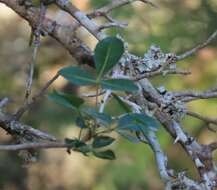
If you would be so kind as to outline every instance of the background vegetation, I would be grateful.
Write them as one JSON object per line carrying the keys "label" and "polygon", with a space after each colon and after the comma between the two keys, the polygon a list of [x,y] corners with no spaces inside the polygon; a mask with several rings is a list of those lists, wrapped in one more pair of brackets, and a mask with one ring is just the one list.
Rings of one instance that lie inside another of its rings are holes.
{"label": "background vegetation", "polygon": [[[142,144],[133,144],[121,138],[113,147],[116,151],[117,161],[106,161],[91,157],[87,158],[78,153],[66,154],[64,150],[46,150],[39,153],[37,162],[27,166],[22,164],[16,153],[0,152],[0,189],[7,190],[52,190],[70,190],[74,189],[83,190],[91,189],[96,190],[138,190],[142,189],[159,190],[163,188],[155,166],[154,157],[149,147]],[[217,28],[217,0],[162,0],[154,0],[159,8],[154,8],[140,3],[136,3],[114,11],[113,15],[120,20],[127,21],[129,25],[127,29],[116,29],[110,30],[111,34],[120,33],[129,43],[130,51],[142,56],[151,44],[158,44],[164,52],[174,52],[178,54],[192,47],[206,39],[209,34]],[[13,109],[17,104],[21,104],[24,94],[26,72],[31,55],[28,44],[30,29],[27,23],[20,18],[13,12],[4,6],[0,4],[0,58],[0,97],[9,96],[12,100],[9,109]],[[169,90],[197,89],[201,91],[217,84],[217,40],[199,52],[193,57],[179,63],[181,67],[192,70],[192,75],[183,77],[184,76],[157,77],[152,81],[157,85],[163,85]],[[35,127],[52,132],[53,134],[71,137],[76,135],[77,131],[73,126],[73,117],[69,111],[51,102],[45,97],[41,102],[33,107],[30,114],[25,114],[25,121]],[[34,83],[34,89],[38,88],[60,68],[66,65],[71,65],[74,61],[62,47],[52,39],[45,37],[43,41],[39,53]],[[182,168],[183,159],[189,167],[191,162],[178,145],[171,146],[172,140],[162,128],[158,133],[163,148],[169,156],[171,166],[180,170],[188,169],[193,178],[197,178],[194,168]],[[208,130],[205,124],[198,120],[187,117],[182,121],[186,129],[202,143],[209,143],[217,138],[217,134]],[[215,117],[217,116],[217,99],[192,102],[189,106],[192,111]],[[74,0],[75,5],[88,12],[94,7],[95,8],[103,5],[110,0]],[[60,89],[70,93],[82,93],[88,89],[83,88],[79,89],[66,83],[64,79],[58,79],[51,88]],[[49,10],[49,15],[58,19],[65,19],[65,22],[72,22],[68,16],[58,12],[55,6]],[[96,41],[87,32],[81,29],[79,33],[82,37],[91,47],[95,47]],[[8,142],[12,140],[1,129],[0,134],[1,142]],[[107,109],[114,109],[113,106]]]}

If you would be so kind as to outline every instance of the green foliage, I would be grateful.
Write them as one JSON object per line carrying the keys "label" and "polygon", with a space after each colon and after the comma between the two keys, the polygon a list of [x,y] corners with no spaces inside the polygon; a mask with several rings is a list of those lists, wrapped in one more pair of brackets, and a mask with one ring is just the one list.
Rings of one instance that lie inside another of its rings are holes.
{"label": "green foliage", "polygon": [[84,102],[85,101],[81,98],[76,96],[74,96],[70,94],[63,93],[61,92],[54,91],[47,97],[51,100],[66,107],[70,108],[76,111],[77,111]]}
{"label": "green foliage", "polygon": [[115,130],[124,138],[133,143],[139,143],[140,141],[135,135],[135,134],[129,131],[119,129]]}
{"label": "green foliage", "polygon": [[94,58],[97,75],[98,80],[99,79],[104,75],[107,73],[117,64],[124,52],[124,47],[123,42],[119,39],[115,37],[108,37],[99,42],[96,47],[94,53]]}
{"label": "green foliage", "polygon": [[111,144],[115,139],[112,138],[107,136],[99,136],[101,137],[96,137],[93,142],[92,147],[89,145],[85,143],[78,139],[71,139],[67,138],[66,137],[65,142],[68,146],[68,148],[67,150],[69,154],[71,150],[79,152],[85,155],[86,156],[87,156],[89,155],[87,154],[92,152],[94,156],[95,156],[102,159],[114,160],[116,158],[114,152],[111,150],[99,151],[95,151],[94,148],[99,148],[107,146]]}
{"label": "green foliage", "polygon": [[99,148],[107,146],[113,143],[115,140],[114,138],[107,136],[98,136],[96,137],[95,137],[93,142],[92,144],[93,148]]}
{"label": "green foliage", "polygon": [[83,113],[93,118],[94,119],[100,120],[98,121],[105,125],[110,125],[112,123],[112,119],[110,115],[109,117],[109,115],[104,113],[100,113],[93,108],[85,108],[82,110],[82,114]]}
{"label": "green foliage", "polygon": [[65,78],[67,80],[77,85],[83,86],[92,85],[98,85],[105,89],[109,89],[114,90],[131,92],[132,91],[137,91],[138,87],[133,83],[135,82],[125,79],[116,79],[102,80],[102,77],[106,74],[117,64],[124,52],[124,47],[123,42],[119,39],[115,37],[108,37],[99,42],[96,47],[94,53],[94,58],[97,76],[96,77],[94,76],[90,73],[84,70],[79,67],[72,67],[72,66],[64,68],[59,71],[59,74]]}
{"label": "green foliage", "polygon": [[126,114],[125,116],[121,117],[118,123],[118,129],[125,129],[133,131],[147,132],[149,130],[155,130],[155,131],[159,128],[159,124],[158,123],[154,118],[144,114],[130,113],[132,114]]}
{"label": "green foliage", "polygon": [[70,82],[71,82],[77,85],[83,86],[92,85],[96,84],[96,80],[95,79],[91,74],[84,70],[79,67],[75,67],[71,66],[70,67],[66,67],[60,70],[59,73],[62,76],[67,80]]}
{"label": "green foliage", "polygon": [[111,150],[105,150],[107,151],[102,151],[98,152],[94,151],[93,154],[97,157],[103,159],[113,160],[117,158],[116,157],[113,151]]}
{"label": "green foliage", "polygon": [[131,80],[125,79],[111,79],[107,80],[102,80],[101,82],[102,88],[107,89],[109,89],[119,91],[125,91],[130,92],[137,91],[138,89],[138,88]]}
{"label": "green foliage", "polygon": [[87,144],[83,142],[78,139],[70,139],[66,138],[65,141],[66,144],[69,145],[68,151],[70,154],[70,150],[72,150],[77,151],[83,153],[86,157],[87,153],[88,153],[92,150],[91,149]]}
{"label": "green foliage", "polygon": [[77,126],[82,129],[85,128],[87,128],[87,124],[86,126],[85,122],[84,118],[83,118],[79,116],[76,118],[76,126]]}
{"label": "green foliage", "polygon": [[[99,112],[97,106],[94,108],[83,104],[86,102],[82,98],[67,94],[54,91],[48,98],[77,112],[76,113],[75,125],[80,128],[80,133],[78,139],[66,139],[66,142],[69,146],[68,151],[72,150],[80,152],[86,155],[90,153],[99,158],[112,160],[115,159],[115,153],[111,150],[98,151],[99,148],[105,147],[113,143],[115,139],[108,136],[103,136],[100,134],[115,131],[125,138],[136,144],[139,140],[135,134],[135,132],[140,132],[145,133],[149,130],[155,130],[158,128],[158,124],[155,119],[144,114],[137,114],[131,113],[130,107],[125,103],[114,93],[111,94],[115,100],[123,110],[125,115],[120,118],[120,115],[113,119],[109,114]],[[130,92],[134,92],[138,90],[138,88],[133,81],[126,79],[105,79],[105,76],[119,61],[124,52],[124,46],[122,41],[115,37],[108,37],[99,42],[96,47],[94,53],[94,57],[96,72],[96,76],[78,67],[73,67],[71,66],[63,68],[58,73],[67,80],[77,85],[82,86],[94,85],[98,88],[109,89],[113,91]],[[82,140],[82,130],[88,130],[90,137],[84,143]],[[98,89],[95,96],[98,96]]]}

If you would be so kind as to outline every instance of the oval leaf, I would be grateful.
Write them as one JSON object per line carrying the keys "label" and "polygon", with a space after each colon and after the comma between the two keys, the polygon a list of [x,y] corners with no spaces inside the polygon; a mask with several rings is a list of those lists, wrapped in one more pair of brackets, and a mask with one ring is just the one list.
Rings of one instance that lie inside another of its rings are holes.
{"label": "oval leaf", "polygon": [[83,118],[81,117],[77,117],[75,122],[78,127],[82,129],[84,128],[88,128],[87,127]]}
{"label": "oval leaf", "polygon": [[110,79],[108,80],[104,80],[100,81],[100,83],[102,87],[102,88],[107,89],[115,90],[120,91],[125,91],[130,92],[139,90],[138,89],[138,88],[133,82],[133,81],[126,79]]}
{"label": "oval leaf", "polygon": [[101,113],[92,108],[87,108],[85,109],[86,108],[82,109],[82,112],[86,114],[95,119],[98,119],[102,124],[106,125],[110,125],[112,123],[112,119],[111,116],[108,115],[104,113]]}
{"label": "oval leaf", "polygon": [[77,85],[85,86],[86,85],[92,85],[96,84],[96,80],[91,74],[84,70],[79,67],[75,67],[69,66],[71,67],[66,67],[60,70],[59,73],[62,76],[67,80]]}
{"label": "oval leaf", "polygon": [[121,129],[126,129],[130,130],[137,131],[147,132],[147,130],[152,130],[156,131],[159,127],[159,125],[157,121],[152,117],[149,116],[145,114],[141,114],[133,113],[131,114],[127,114],[119,119],[118,124],[118,128]]}
{"label": "oval leaf", "polygon": [[104,74],[105,74],[109,71],[117,64],[124,52],[124,47],[123,42],[119,39],[115,37],[107,37],[99,42],[96,47],[94,51],[94,57],[95,65],[98,77],[99,80]]}
{"label": "oval leaf", "polygon": [[80,152],[84,154],[86,157],[87,155],[87,153],[91,151],[90,147],[85,143],[77,139],[70,139],[66,138],[65,141],[65,142],[69,147],[69,149],[72,149],[74,151]]}
{"label": "oval leaf", "polygon": [[107,151],[95,152],[94,150],[93,154],[97,157],[103,159],[113,160],[117,158],[116,157],[113,151],[111,150],[105,150]]}
{"label": "oval leaf", "polygon": [[92,144],[93,148],[99,148],[110,145],[111,144],[115,141],[115,139],[111,137],[107,136],[99,136],[95,137],[93,142]]}
{"label": "oval leaf", "polygon": [[136,136],[135,134],[128,132],[130,131],[122,130],[116,130],[120,135],[131,142],[135,143],[139,143],[140,141]]}
{"label": "oval leaf", "polygon": [[79,107],[84,103],[84,100],[83,99],[76,96],[74,96],[70,94],[54,91],[47,97],[51,100],[66,107],[76,110],[80,108]]}

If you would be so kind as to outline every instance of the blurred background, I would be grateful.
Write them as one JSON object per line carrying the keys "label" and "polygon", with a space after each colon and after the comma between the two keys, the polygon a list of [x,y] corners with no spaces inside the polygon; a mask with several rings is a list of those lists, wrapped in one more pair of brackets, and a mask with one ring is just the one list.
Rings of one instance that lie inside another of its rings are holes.
{"label": "blurred background", "polygon": [[[15,152],[0,152],[0,190],[7,190],[134,190],[159,190],[164,189],[156,168],[154,156],[149,147],[143,144],[133,144],[117,136],[118,141],[112,146],[118,158],[114,161],[106,161],[91,157],[85,157],[78,153],[66,154],[66,150],[44,150],[39,152],[37,162],[25,166]],[[159,8],[154,8],[138,2],[113,11],[112,16],[121,21],[127,21],[129,25],[127,29],[113,29],[107,32],[111,34],[121,34],[129,43],[130,51],[142,57],[151,44],[158,44],[165,53],[172,52],[179,54],[204,41],[217,27],[217,0],[154,0]],[[18,105],[23,104],[26,75],[31,55],[31,50],[28,46],[30,31],[28,23],[24,21],[11,10],[0,3],[0,98],[7,96],[12,100],[6,111],[15,111]],[[157,77],[152,80],[156,86],[164,85],[169,90],[203,90],[217,85],[217,39],[208,46],[190,58],[178,63],[179,67],[192,70],[192,75],[186,76],[175,76]],[[23,121],[33,127],[47,131],[61,138],[68,137],[75,137],[79,131],[73,126],[73,113],[66,109],[49,101],[46,96],[24,116]],[[59,68],[76,63],[68,53],[52,38],[44,37],[40,48],[33,85],[33,93],[38,89],[57,72]],[[163,128],[157,131],[161,144],[169,159],[169,166],[179,171],[187,169],[191,178],[198,178],[191,161],[179,145],[172,145],[173,141]],[[217,139],[217,133],[211,132],[203,122],[186,116],[182,122],[186,130],[192,135],[197,137],[198,141],[205,144],[212,142]],[[187,105],[190,110],[212,117],[217,118],[217,99],[195,101]],[[104,5],[112,0],[74,0],[73,3],[79,8],[87,12]],[[75,94],[79,94],[82,90],[68,84],[61,77],[51,86],[50,91],[55,89]],[[68,25],[73,20],[55,7],[50,7],[48,15],[57,20],[63,19]],[[96,40],[81,28],[78,35],[92,48],[96,45]],[[12,143],[10,137],[0,128],[0,143]],[[217,153],[213,156],[217,162]],[[211,127],[217,130],[216,125]]]}

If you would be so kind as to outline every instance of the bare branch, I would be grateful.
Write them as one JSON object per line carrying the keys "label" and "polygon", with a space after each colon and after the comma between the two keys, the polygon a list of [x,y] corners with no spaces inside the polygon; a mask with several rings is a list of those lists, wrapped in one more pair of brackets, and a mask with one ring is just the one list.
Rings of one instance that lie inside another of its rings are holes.
{"label": "bare branch", "polygon": [[145,78],[148,78],[160,75],[164,75],[162,76],[169,74],[174,74],[187,75],[191,74],[191,71],[178,69],[174,70],[167,70],[159,69],[159,70],[148,72],[143,74],[138,77],[134,78],[133,80],[137,81]]}
{"label": "bare branch", "polygon": [[167,158],[164,154],[162,150],[155,134],[155,133],[150,131],[148,135],[145,135],[148,141],[148,142],[152,149],[155,155],[157,164],[158,165],[158,169],[160,173],[161,178],[166,182],[170,181],[172,178],[172,177],[168,175],[167,168]]}
{"label": "bare branch", "polygon": [[100,8],[89,14],[87,15],[92,18],[100,16],[104,16],[104,15],[109,13],[110,12],[114,9],[121,7],[134,2],[137,1],[138,1],[151,5],[151,6],[156,8],[157,6],[150,1],[146,0],[113,0],[111,3],[105,6]]}
{"label": "bare branch", "polygon": [[[31,44],[29,45],[33,45],[32,58],[29,67],[30,67],[29,72],[29,76],[28,76],[26,89],[25,98],[28,99],[29,95],[30,95],[32,86],[34,71],[34,69],[36,62],[37,55],[40,44],[40,38],[42,26],[43,20],[45,17],[46,12],[47,8],[47,6],[45,6],[43,2],[40,2],[40,10],[37,24],[35,29],[32,26],[32,33],[30,38],[34,38],[33,40],[33,44],[29,43]],[[31,39],[30,40],[31,42]]]}
{"label": "bare branch", "polygon": [[177,61],[183,60],[184,59],[192,55],[201,49],[205,47],[217,37],[217,30],[213,32],[206,41],[201,44],[200,44],[192,49],[178,56],[177,57]]}
{"label": "bare branch", "polygon": [[127,24],[123,23],[111,22],[113,23],[107,23],[99,26],[98,30],[100,30],[98,31],[102,30],[114,27],[124,28],[127,27]]}
{"label": "bare branch", "polygon": [[214,124],[217,125],[217,119],[212,118],[204,116],[200,114],[194,112],[188,111],[185,113],[190,116],[194,117],[203,121],[206,123]]}
{"label": "bare branch", "polygon": [[26,111],[42,96],[44,95],[49,87],[59,76],[59,74],[56,74],[53,78],[48,81],[40,91],[33,96],[30,102],[25,102],[25,104],[17,110],[16,115],[15,113],[15,118],[18,119],[22,116],[25,112]]}
{"label": "bare branch", "polygon": [[6,97],[0,100],[0,111],[1,109],[2,108],[9,103],[10,99],[7,97]]}
{"label": "bare branch", "polygon": [[180,99],[185,102],[189,102],[194,100],[201,99],[216,98],[217,96],[217,87],[201,92],[190,91],[184,92],[174,92],[173,95],[179,99]]}
{"label": "bare branch", "polygon": [[[44,33],[49,35],[55,39],[66,48],[73,57],[81,64],[88,64],[92,66],[94,65],[92,57],[92,53],[90,49],[85,45],[74,35],[74,30],[75,29],[70,26],[62,25],[51,19],[45,18],[43,19],[42,30]],[[9,7],[19,15],[29,22],[31,26],[31,27],[35,27],[39,18],[40,13],[38,9],[31,7],[32,8],[27,8],[24,6],[19,5],[19,0],[0,0],[0,3],[4,3],[5,5]]]}
{"label": "bare branch", "polygon": [[71,147],[67,144],[63,142],[43,142],[41,143],[27,143],[11,145],[0,145],[0,151],[16,151],[32,149],[42,149],[59,148],[67,148]]}
{"label": "bare branch", "polygon": [[18,136],[23,138],[24,139],[28,139],[41,140],[56,141],[56,139],[54,136],[40,130],[32,128],[31,126],[23,124],[20,122],[16,121],[12,115],[6,114],[2,112],[0,112],[0,127],[4,129],[6,131],[13,136]]}
{"label": "bare branch", "polygon": [[211,149],[213,151],[217,150],[217,142],[214,142],[208,145]]}
{"label": "bare branch", "polygon": [[85,14],[82,12],[77,8],[68,0],[56,0],[56,4],[63,10],[64,10],[70,14],[73,17],[83,26],[94,36],[99,40],[100,40],[106,37],[105,33],[99,32],[99,26],[94,22]]}

